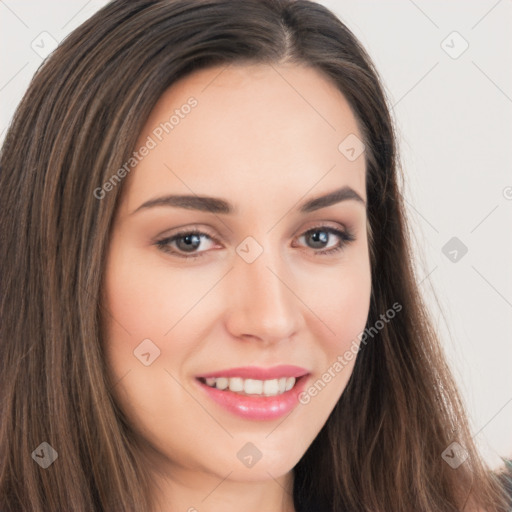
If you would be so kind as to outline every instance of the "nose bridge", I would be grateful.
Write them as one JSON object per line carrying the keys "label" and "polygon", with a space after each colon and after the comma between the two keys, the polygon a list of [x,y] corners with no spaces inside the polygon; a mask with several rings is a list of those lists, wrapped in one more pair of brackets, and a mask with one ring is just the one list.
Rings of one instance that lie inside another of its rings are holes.
{"label": "nose bridge", "polygon": [[237,336],[252,336],[264,340],[275,341],[291,337],[298,328],[300,319],[300,302],[291,290],[294,282],[284,264],[278,246],[270,248],[267,240],[267,245],[254,261],[243,257],[245,253],[241,252],[236,257],[230,283],[231,305],[228,326],[232,333]]}

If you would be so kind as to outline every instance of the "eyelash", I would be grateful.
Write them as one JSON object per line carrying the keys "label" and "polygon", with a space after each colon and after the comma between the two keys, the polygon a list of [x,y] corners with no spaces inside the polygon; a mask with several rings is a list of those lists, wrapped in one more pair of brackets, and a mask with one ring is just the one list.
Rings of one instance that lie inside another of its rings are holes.
{"label": "eyelash", "polygon": [[[207,233],[196,229],[188,229],[180,232],[168,237],[156,241],[155,244],[161,251],[187,260],[194,259],[201,257],[208,251],[203,251],[193,254],[185,255],[169,248],[170,243],[190,235],[205,236],[213,241],[218,243],[218,241]],[[317,232],[324,232],[338,236],[341,241],[336,247],[325,250],[313,250],[315,255],[324,255],[329,256],[342,250],[351,242],[355,241],[355,236],[348,230],[343,231],[329,226],[320,225],[309,229],[300,236],[303,236]]]}

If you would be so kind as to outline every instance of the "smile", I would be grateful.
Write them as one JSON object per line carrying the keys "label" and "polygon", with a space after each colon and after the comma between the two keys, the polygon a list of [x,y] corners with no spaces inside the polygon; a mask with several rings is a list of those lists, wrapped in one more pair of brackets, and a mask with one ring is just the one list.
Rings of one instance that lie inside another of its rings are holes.
{"label": "smile", "polygon": [[199,379],[209,386],[220,390],[224,390],[228,389],[232,392],[243,395],[249,395],[272,396],[280,395],[292,389],[296,382],[295,377],[282,377],[278,379],[265,380],[249,379],[245,379],[238,377],[227,378],[227,377],[211,378]]}
{"label": "smile", "polygon": [[[262,421],[276,419],[290,413],[299,403],[298,397],[305,387],[310,374],[306,370],[288,367],[283,371],[283,366],[270,369],[235,369],[208,375],[196,377],[195,381],[199,387],[199,391],[215,406],[219,406],[225,411],[248,420],[258,420]],[[252,378],[256,376],[268,378]],[[295,376],[289,374],[294,372]]]}

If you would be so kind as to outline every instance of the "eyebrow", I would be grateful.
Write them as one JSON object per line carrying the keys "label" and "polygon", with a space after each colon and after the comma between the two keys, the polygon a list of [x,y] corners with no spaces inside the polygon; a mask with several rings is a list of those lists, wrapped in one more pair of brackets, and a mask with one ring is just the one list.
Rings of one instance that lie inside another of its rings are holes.
{"label": "eyebrow", "polygon": [[[223,199],[213,197],[192,195],[165,195],[148,200],[131,213],[132,215],[141,210],[157,207],[174,207],[192,210],[196,210],[218,214],[233,214],[237,213],[237,209],[230,203]],[[306,201],[298,208],[300,213],[308,213],[337,204],[343,201],[354,200],[366,206],[365,200],[354,190],[351,187],[345,186],[326,194]]]}

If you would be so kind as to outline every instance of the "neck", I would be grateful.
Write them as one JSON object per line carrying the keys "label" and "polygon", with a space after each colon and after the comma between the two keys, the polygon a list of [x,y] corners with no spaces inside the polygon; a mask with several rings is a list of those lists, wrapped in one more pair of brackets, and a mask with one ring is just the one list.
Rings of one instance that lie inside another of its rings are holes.
{"label": "neck", "polygon": [[173,468],[173,472],[166,475],[161,473],[154,479],[158,505],[154,512],[240,512],[240,510],[247,512],[295,512],[292,493],[293,485],[293,471],[279,477],[273,477],[269,474],[268,479],[261,481],[244,481],[236,480],[233,476],[233,472],[228,470],[224,476],[203,471],[180,468]]}

